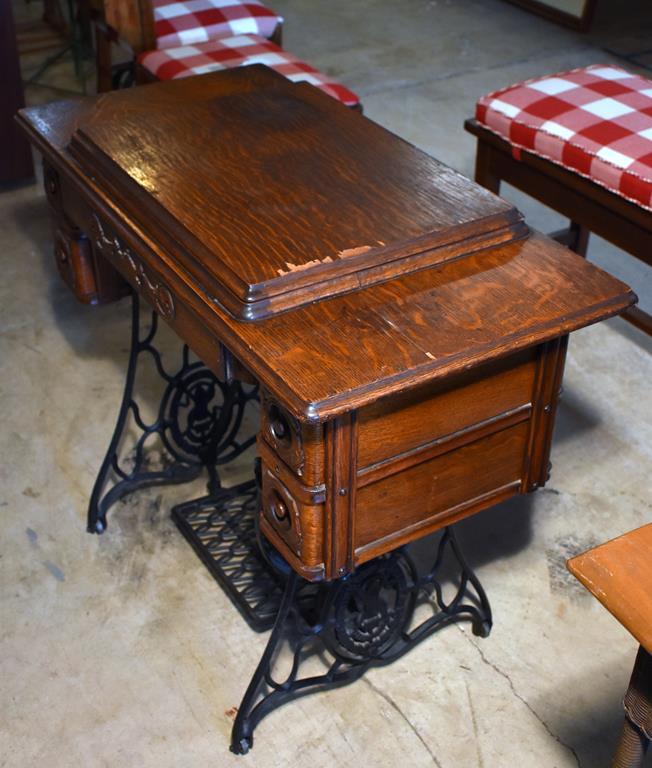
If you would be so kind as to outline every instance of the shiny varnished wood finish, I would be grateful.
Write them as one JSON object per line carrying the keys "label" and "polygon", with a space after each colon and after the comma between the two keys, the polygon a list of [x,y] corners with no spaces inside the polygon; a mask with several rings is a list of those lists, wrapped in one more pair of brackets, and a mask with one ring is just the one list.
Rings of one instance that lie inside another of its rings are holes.
{"label": "shiny varnished wood finish", "polygon": [[[117,203],[137,221],[156,225],[158,242],[175,258],[179,258],[211,297],[240,319],[257,319],[325,297],[350,291],[525,236],[527,231],[515,209],[495,196],[479,191],[471,182],[379,126],[306,84],[273,88],[227,94],[217,99],[189,103],[182,112],[161,107],[150,97],[148,110],[132,94],[98,104],[92,115],[73,133],[69,152],[90,173],[101,174]],[[193,136],[192,146],[168,141],[175,132]]]}
{"label": "shiny varnished wood finish", "polygon": [[[471,118],[465,122],[465,128],[478,139],[474,180],[497,194],[503,181],[512,185],[570,219],[570,228],[550,235],[582,255],[586,255],[589,233],[595,233],[652,267],[652,216],[650,212],[612,192],[591,180],[525,150],[520,151],[516,160],[509,143]],[[638,307],[631,307],[624,314],[625,319],[648,334],[652,334],[652,316]]]}
{"label": "shiny varnished wood finish", "polygon": [[[229,378],[243,370],[260,384],[263,397],[258,449],[262,462],[261,528],[297,571],[310,579],[337,578],[359,563],[514,494],[533,490],[545,481],[568,332],[621,311],[636,299],[626,286],[561,246],[525,230],[519,215],[502,202],[305,84],[295,85],[259,66],[24,111],[20,120],[66,189],[64,214],[89,237],[94,253],[120,273],[161,315],[217,375]],[[151,115],[164,115],[168,132],[164,145],[137,131],[138,121],[153,127]],[[226,128],[210,134],[193,129],[200,114],[224,116]],[[257,319],[237,309],[259,303]],[[95,113],[112,126],[100,131]],[[201,159],[215,171],[200,170]]]}

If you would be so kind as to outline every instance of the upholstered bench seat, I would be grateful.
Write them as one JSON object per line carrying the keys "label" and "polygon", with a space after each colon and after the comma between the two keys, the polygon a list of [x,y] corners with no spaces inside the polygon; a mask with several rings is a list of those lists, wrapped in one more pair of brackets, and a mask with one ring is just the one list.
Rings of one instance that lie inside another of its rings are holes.
{"label": "upholstered bench seat", "polygon": [[476,121],[509,142],[516,160],[522,148],[599,184],[620,196],[648,210],[652,210],[652,81],[612,65],[593,65],[588,67],[537,78],[495,91],[479,99],[476,108]]}
{"label": "upholstered bench seat", "polygon": [[157,49],[164,49],[187,45],[192,45],[223,37],[247,34],[254,34],[266,38],[272,38],[283,23],[283,18],[257,0],[242,2],[235,0],[153,0],[154,22]]}
{"label": "upholstered bench seat", "polygon": [[169,80],[226,69],[258,64],[266,65],[294,82],[307,82],[317,87],[348,106],[355,106],[359,104],[359,98],[350,90],[278,46],[274,43],[258,35],[240,35],[210,41],[206,43],[153,51],[142,54],[138,57],[138,64],[157,80]]}

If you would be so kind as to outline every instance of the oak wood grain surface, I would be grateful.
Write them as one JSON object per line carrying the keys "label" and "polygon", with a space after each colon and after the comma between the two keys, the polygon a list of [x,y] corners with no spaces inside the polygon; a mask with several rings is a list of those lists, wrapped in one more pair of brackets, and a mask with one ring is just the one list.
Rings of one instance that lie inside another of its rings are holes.
{"label": "oak wood grain surface", "polygon": [[102,102],[73,134],[70,148],[76,159],[91,172],[98,172],[135,219],[156,224],[161,243],[193,273],[211,295],[240,318],[256,318],[314,300],[317,290],[320,297],[349,290],[466,253],[471,249],[524,236],[527,231],[515,209],[401,139],[304,83],[290,87],[234,93],[189,104],[181,111],[158,107],[134,112],[129,101],[123,110],[121,97]]}
{"label": "oak wood grain surface", "polygon": [[[636,300],[634,294],[623,284],[564,248],[535,233],[528,237],[469,255],[255,322],[241,322],[212,299],[190,270],[158,244],[159,228],[148,221],[135,221],[132,203],[128,212],[107,190],[104,176],[81,167],[66,149],[73,132],[98,105],[114,103],[119,97],[122,112],[165,108],[178,114],[192,100],[210,102],[216,94],[255,91],[265,84],[271,91],[296,93],[298,87],[262,68],[249,68],[148,86],[128,92],[108,94],[95,98],[23,110],[21,121],[36,144],[77,189],[76,212],[79,226],[89,232],[97,215],[138,256],[153,278],[168,286],[191,337],[181,335],[193,346],[194,327],[201,336],[204,362],[215,365],[210,353],[213,337],[216,359],[219,344],[225,345],[288,411],[302,420],[323,421],[396,392],[447,376],[553,338],[622,311]],[[376,137],[377,127],[361,115],[350,115],[355,133],[365,127]],[[481,200],[491,200],[487,209],[479,206],[476,212],[502,210],[504,204],[482,191]],[[412,153],[402,141],[383,132],[383,142],[399,146],[399,156]],[[336,215],[345,230],[351,233],[346,205]],[[251,182],[245,166],[239,186],[246,188]],[[287,238],[293,238],[293,220],[286,220]],[[346,136],[342,141],[342,156],[350,156]],[[396,222],[384,225],[386,232],[398,231]],[[372,230],[365,230],[365,236],[349,243],[368,240]],[[307,231],[302,222],[293,239]],[[475,197],[477,186],[469,186],[469,197]],[[397,222],[410,217],[398,210]],[[311,233],[309,242],[317,242],[318,232]],[[425,207],[418,222],[427,222]],[[339,114],[336,101],[329,108]]]}
{"label": "oak wood grain surface", "polygon": [[648,652],[652,654],[652,522],[570,559],[567,564],[570,571],[614,616]]}
{"label": "oak wood grain surface", "polygon": [[[58,223],[73,224],[73,235],[88,238],[98,285],[102,263],[117,271],[218,375],[242,372],[260,384],[264,407],[257,444],[262,464],[261,529],[299,573],[312,580],[337,578],[369,559],[517,493],[531,491],[545,483],[568,332],[622,311],[636,300],[629,288],[558,244],[526,229],[516,210],[358,114],[352,113],[307,85],[295,85],[263,67],[250,67],[22,111],[20,121],[46,159],[47,179],[57,180],[48,198]],[[71,285],[82,276],[71,260]]]}

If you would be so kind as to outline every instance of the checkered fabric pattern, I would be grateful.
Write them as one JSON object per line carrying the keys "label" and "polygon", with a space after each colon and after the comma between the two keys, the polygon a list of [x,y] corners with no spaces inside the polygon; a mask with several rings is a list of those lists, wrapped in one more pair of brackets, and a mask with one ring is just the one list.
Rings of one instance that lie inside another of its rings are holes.
{"label": "checkered fabric pattern", "polygon": [[267,38],[272,36],[277,25],[283,23],[283,19],[259,1],[239,2],[235,0],[189,0],[172,2],[168,0],[154,0],[155,31],[158,49],[163,49],[206,42],[217,38],[245,34],[255,34]]}
{"label": "checkered fabric pattern", "polygon": [[348,106],[356,106],[360,101],[354,93],[270,41],[256,35],[242,35],[212,41],[202,44],[148,52],[139,56],[138,63],[160,80],[167,80],[191,76],[226,69],[257,64],[264,64],[294,82],[307,82],[319,88]]}
{"label": "checkered fabric pattern", "polygon": [[550,160],[599,184],[648,210],[652,210],[652,81],[611,65],[593,65],[588,67],[526,81],[484,96],[477,102],[476,117],[479,122],[511,143],[517,159],[521,148]]}

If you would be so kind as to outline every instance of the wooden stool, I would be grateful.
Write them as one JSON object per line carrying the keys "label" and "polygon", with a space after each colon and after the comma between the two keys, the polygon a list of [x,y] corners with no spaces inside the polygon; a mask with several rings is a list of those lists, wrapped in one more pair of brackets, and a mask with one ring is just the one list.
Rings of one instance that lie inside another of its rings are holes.
{"label": "wooden stool", "polygon": [[[551,235],[581,255],[586,255],[589,233],[593,232],[647,264],[652,265],[652,82],[618,67],[596,65],[526,81],[484,96],[477,102],[475,119],[466,120],[465,129],[478,138],[475,180],[495,193],[499,193],[501,180],[509,183],[570,219],[570,228]],[[624,314],[625,319],[652,335],[652,316],[635,306]]]}
{"label": "wooden stool", "polygon": [[633,768],[641,765],[652,735],[652,523],[642,527],[575,557],[568,561],[569,570],[618,620],[638,641],[640,645],[629,687],[624,700],[625,720],[620,742],[611,768]]}

